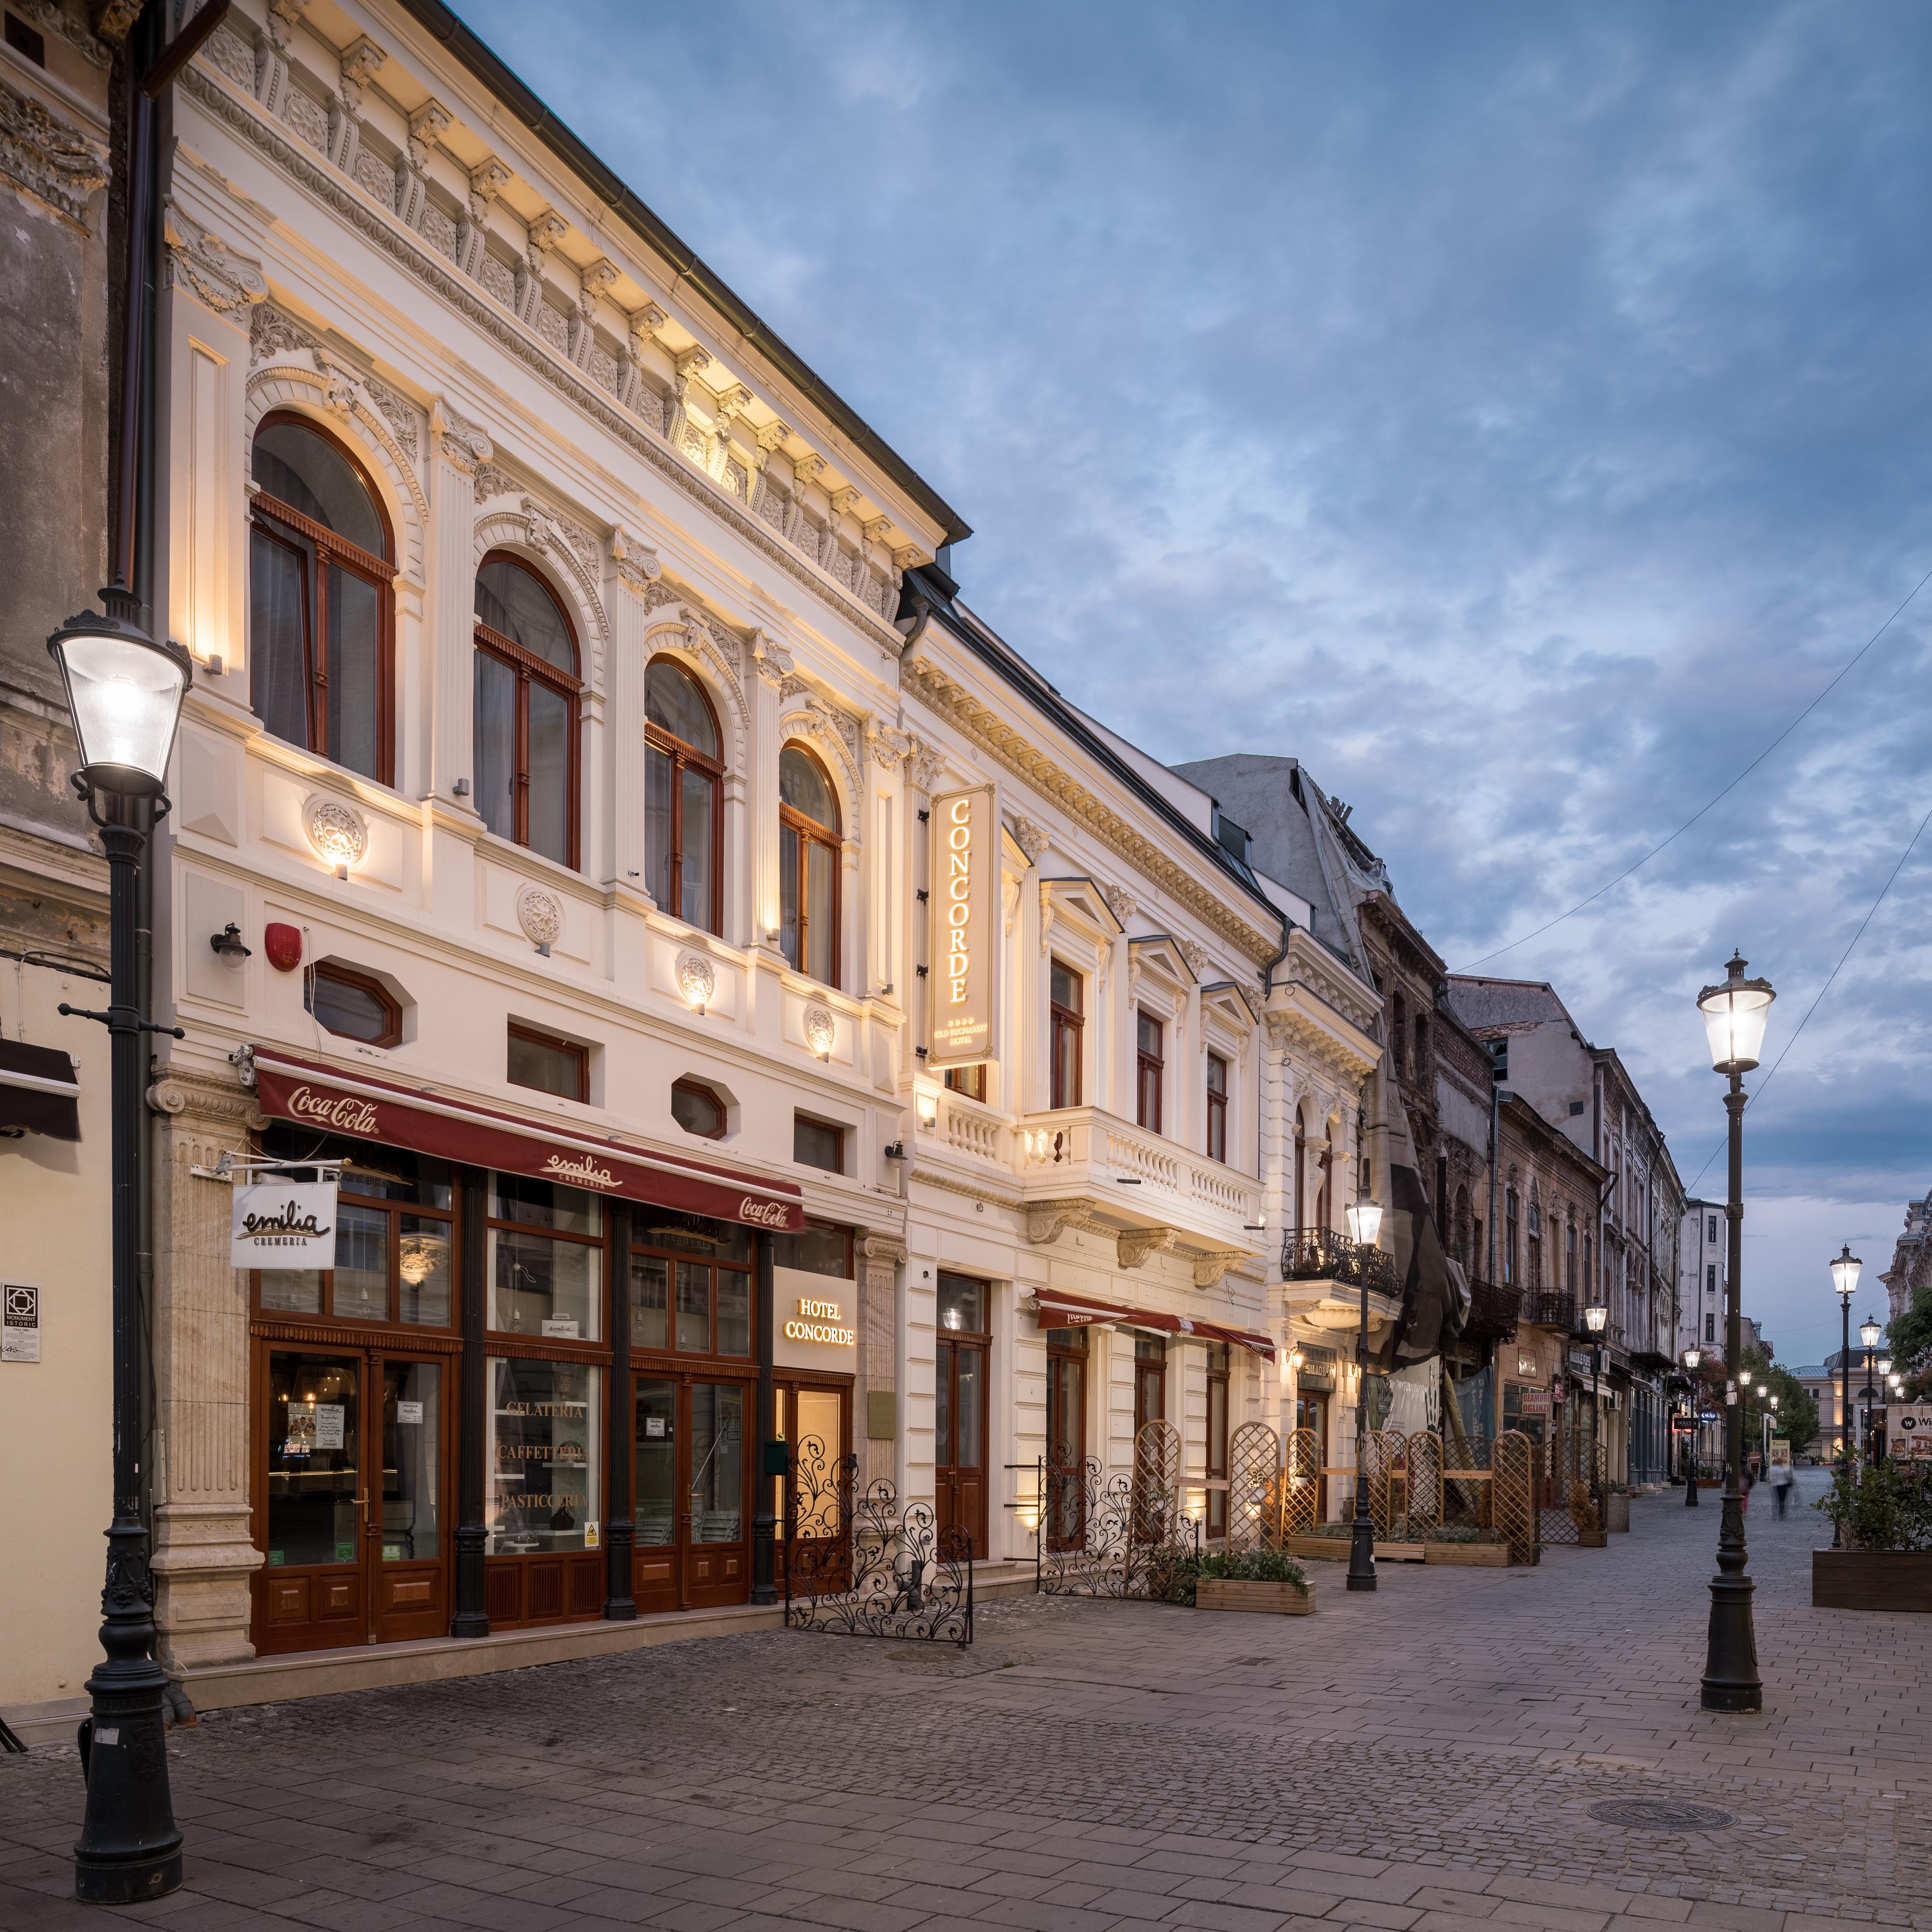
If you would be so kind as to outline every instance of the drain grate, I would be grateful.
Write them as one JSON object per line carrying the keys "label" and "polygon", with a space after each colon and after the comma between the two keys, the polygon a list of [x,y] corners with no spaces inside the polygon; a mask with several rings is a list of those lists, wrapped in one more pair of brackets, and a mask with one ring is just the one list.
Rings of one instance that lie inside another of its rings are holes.
{"label": "drain grate", "polygon": [[1602,1802],[1588,1807],[1589,1814],[1594,1820],[1631,1829],[1664,1832],[1712,1830],[1730,1826],[1734,1822],[1731,1814],[1714,1807],[1649,1800],[1626,1800]]}

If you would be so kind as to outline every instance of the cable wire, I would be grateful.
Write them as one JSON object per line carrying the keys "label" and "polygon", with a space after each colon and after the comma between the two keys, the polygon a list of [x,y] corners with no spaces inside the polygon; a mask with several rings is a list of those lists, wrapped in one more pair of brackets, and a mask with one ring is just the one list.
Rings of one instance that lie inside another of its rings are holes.
{"label": "cable wire", "polygon": [[1928,570],[1884,622],[1831,680],[1770,744],[1692,816],[1614,878],[1563,914],[1456,970],[1466,974],[1553,928],[1594,903],[1642,867],[1696,824],[1770,756],[1824,700],[1886,633],[1932,578],[1932,570]]}
{"label": "cable wire", "polygon": [[[1786,1058],[1850,956],[1929,825],[1932,825],[1932,811],[1929,809],[1860,926],[1773,1066],[1747,1100],[1747,1110],[1761,1095]],[[1699,1181],[1726,1143],[1720,1142],[1687,1187],[1687,1193],[1694,1193]]]}

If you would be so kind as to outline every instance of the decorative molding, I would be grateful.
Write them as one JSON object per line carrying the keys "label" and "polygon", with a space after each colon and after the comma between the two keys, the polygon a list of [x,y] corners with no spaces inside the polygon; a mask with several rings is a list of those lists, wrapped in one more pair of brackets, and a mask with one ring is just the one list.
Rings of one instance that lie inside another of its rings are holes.
{"label": "decorative molding", "polygon": [[86,218],[91,198],[109,179],[106,148],[50,110],[38,98],[0,86],[0,172],[52,212],[89,233]]}
{"label": "decorative molding", "polygon": [[1029,867],[1036,867],[1050,842],[1048,832],[1036,822],[1018,813],[1010,814],[1006,824],[1025,856]]}
{"label": "decorative molding", "polygon": [[295,322],[271,301],[256,306],[250,317],[250,362],[255,364],[282,357],[310,354],[320,346],[318,339]]}
{"label": "decorative molding", "polygon": [[[524,495],[515,508],[494,508],[478,519],[473,527],[474,553],[478,564],[490,549],[506,542],[519,543],[549,560],[569,581],[586,628],[592,634],[598,657],[609,638],[608,619],[602,602],[601,548],[590,532],[546,508],[532,496]],[[584,677],[586,686],[595,687],[599,680],[595,670]]]}
{"label": "decorative molding", "polygon": [[555,894],[533,884],[525,884],[518,892],[515,900],[515,914],[520,929],[533,945],[548,947],[561,937],[563,928],[563,904]]}
{"label": "decorative molding", "polygon": [[358,406],[369,406],[361,393],[357,373],[319,346],[312,352],[316,367],[322,380],[325,406],[346,422],[352,418]]}
{"label": "decorative molding", "polygon": [[1026,1233],[1028,1241],[1035,1245],[1049,1245],[1069,1229],[1081,1230],[1094,1226],[1096,1211],[1091,1204],[1083,1198],[1052,1200],[1028,1204],[1026,1212]]}
{"label": "decorative molding", "polygon": [[861,1236],[856,1245],[869,1266],[889,1270],[905,1264],[910,1252],[905,1240],[901,1238],[874,1232]]}
{"label": "decorative molding", "polygon": [[1171,1228],[1124,1230],[1116,1235],[1117,1264],[1123,1272],[1140,1268],[1152,1255],[1166,1252],[1174,1246],[1178,1232]]}
{"label": "decorative molding", "polygon": [[930,794],[944,767],[944,753],[938,748],[925,742],[914,734],[904,763],[905,782],[911,789]]}
{"label": "decorative molding", "polygon": [[1175,938],[1173,942],[1197,980],[1202,978],[1209,967],[1209,956],[1205,949],[1191,939],[1184,937]]}
{"label": "decorative molding", "polygon": [[187,214],[170,196],[164,203],[164,230],[170,276],[182,275],[198,298],[215,314],[228,318],[266,302],[268,291],[260,261],[244,256]]}
{"label": "decorative molding", "polygon": [[688,1004],[702,1012],[715,994],[716,976],[714,964],[707,956],[688,950],[680,952],[675,964],[675,975],[680,993]]}
{"label": "decorative molding", "polygon": [[607,547],[619,580],[632,590],[641,592],[661,578],[663,568],[654,548],[643,542],[619,526],[613,530]]}
{"label": "decorative molding", "polygon": [[369,377],[363,385],[366,394],[393,429],[399,443],[414,462],[418,458],[418,413],[412,404],[377,380]]}
{"label": "decorative molding", "polygon": [[483,428],[460,415],[445,398],[439,395],[432,404],[430,421],[430,430],[444,458],[462,473],[475,476],[476,495],[480,501],[483,496],[483,478],[494,451],[494,442]]}
{"label": "decorative molding", "polygon": [[912,742],[910,734],[869,716],[864,727],[864,739],[868,756],[875,764],[886,770],[897,765],[906,755]]}
{"label": "decorative molding", "polygon": [[782,689],[785,680],[793,674],[794,661],[792,654],[761,630],[754,630],[750,651],[758,676],[769,686]]}
{"label": "decorative molding", "polygon": [[106,70],[112,64],[112,51],[106,41],[121,42],[141,9],[138,0],[115,0],[102,10],[98,38],[56,0],[10,0],[8,9],[34,26],[64,41],[94,66]]}
{"label": "decorative molding", "polygon": [[304,832],[314,850],[328,863],[355,865],[367,854],[369,834],[366,819],[355,807],[334,796],[312,794],[305,802],[302,812]]}
{"label": "decorative molding", "polygon": [[1196,1252],[1192,1256],[1193,1284],[1198,1290],[1210,1290],[1219,1286],[1230,1268],[1253,1258],[1246,1250],[1215,1250]]}
{"label": "decorative molding", "polygon": [[1139,910],[1141,902],[1135,896],[1124,888],[1108,882],[1096,880],[1096,886],[1110,910],[1123,927]]}
{"label": "decorative molding", "polygon": [[94,10],[96,32],[104,41],[118,45],[124,41],[141,10],[143,0],[99,0]]}
{"label": "decorative molding", "polygon": [[[388,58],[387,52],[364,33],[344,50],[339,59],[343,80],[359,88],[370,82]],[[411,124],[413,130],[416,117],[411,116]]]}

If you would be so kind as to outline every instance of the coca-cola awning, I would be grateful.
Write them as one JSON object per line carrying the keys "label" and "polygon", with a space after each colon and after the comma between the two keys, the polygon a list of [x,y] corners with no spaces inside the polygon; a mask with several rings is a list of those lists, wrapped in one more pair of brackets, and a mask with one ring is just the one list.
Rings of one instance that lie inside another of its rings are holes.
{"label": "coca-cola awning", "polygon": [[797,1232],[805,1225],[801,1190],[794,1184],[755,1176],[722,1166],[628,1148],[591,1132],[451,1098],[361,1072],[349,1073],[271,1048],[254,1048],[257,1099],[264,1113],[330,1132],[369,1139],[470,1165],[510,1172],[706,1216],[784,1232]]}
{"label": "coca-cola awning", "polygon": [[1233,1328],[1210,1322],[1094,1300],[1052,1288],[1036,1290],[1039,1325],[1046,1328],[1107,1325],[1138,1328],[1163,1334],[1187,1334],[1212,1342],[1243,1347],[1270,1363],[1276,1358],[1274,1340],[1264,1333]]}

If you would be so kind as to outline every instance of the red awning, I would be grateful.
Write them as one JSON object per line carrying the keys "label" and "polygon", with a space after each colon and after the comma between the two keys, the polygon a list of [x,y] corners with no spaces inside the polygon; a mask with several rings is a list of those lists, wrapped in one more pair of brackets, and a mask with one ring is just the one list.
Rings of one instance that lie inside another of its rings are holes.
{"label": "red awning", "polygon": [[1166,1334],[1186,1333],[1214,1342],[1243,1347],[1270,1363],[1276,1358],[1276,1344],[1265,1333],[1233,1328],[1208,1322],[1154,1311],[1133,1309],[1120,1304],[1098,1301],[1053,1288],[1037,1289],[1040,1325],[1049,1328],[1106,1324],[1138,1328]]}
{"label": "red awning", "polygon": [[525,1174],[709,1217],[794,1232],[805,1225],[801,1190],[795,1184],[754,1176],[724,1166],[628,1148],[596,1132],[446,1097],[358,1072],[346,1072],[271,1048],[254,1049],[257,1097],[264,1113],[324,1130],[374,1140],[456,1162]]}

